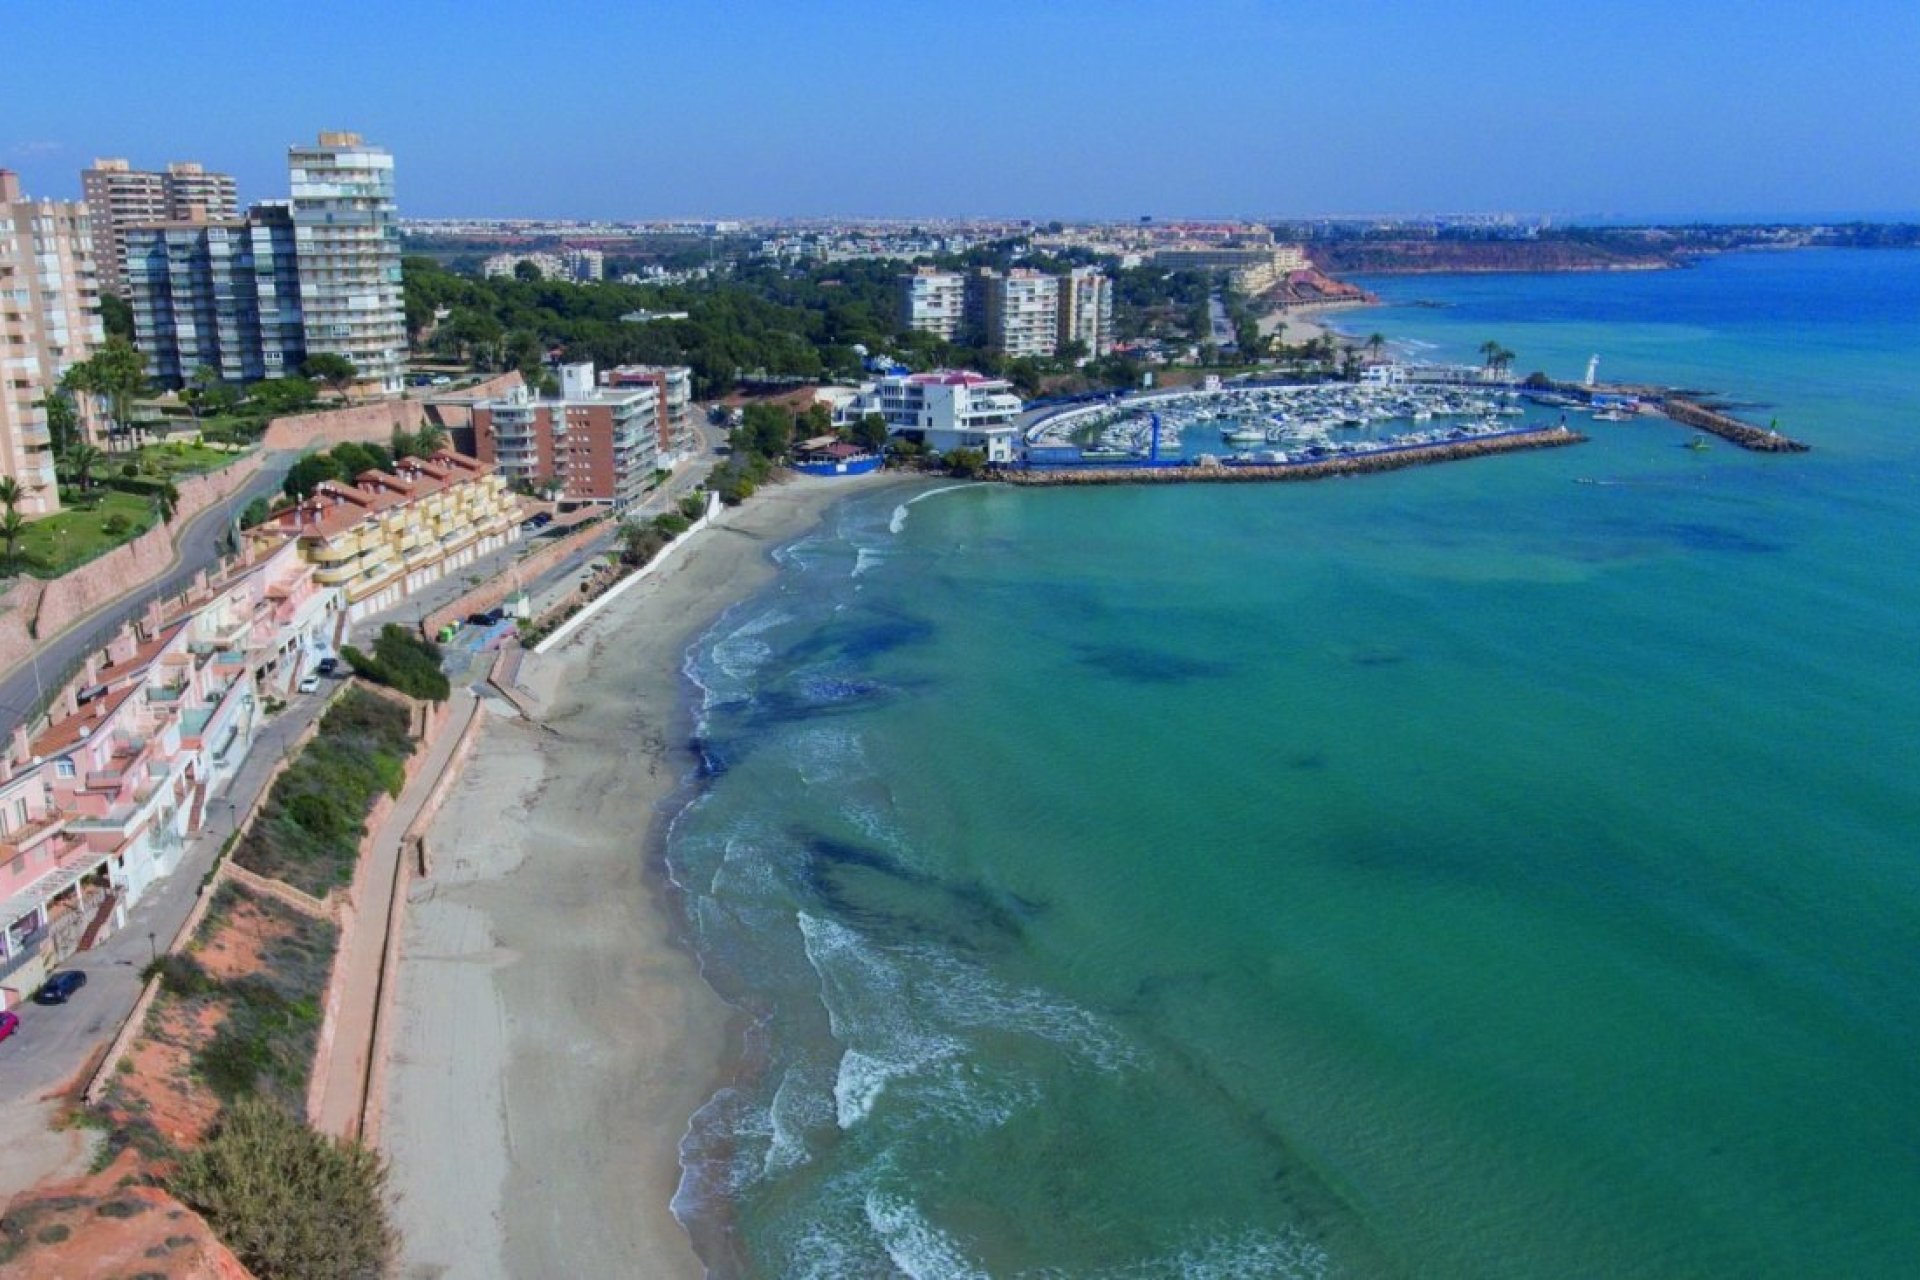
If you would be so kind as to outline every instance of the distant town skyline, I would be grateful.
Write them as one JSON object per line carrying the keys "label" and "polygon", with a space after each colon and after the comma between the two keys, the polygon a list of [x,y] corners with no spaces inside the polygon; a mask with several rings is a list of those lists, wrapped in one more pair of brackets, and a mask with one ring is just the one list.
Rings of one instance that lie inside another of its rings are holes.
{"label": "distant town skyline", "polygon": [[[396,154],[399,210],[408,217],[705,218],[794,216],[1106,218],[1259,217],[1490,212],[1589,218],[1911,217],[1920,207],[1920,171],[1892,160],[1920,112],[1920,90],[1906,76],[1920,50],[1920,11],[1888,0],[1859,0],[1837,16],[1797,7],[1712,1],[1676,10],[1637,0],[1600,7],[1498,0],[1439,9],[1394,4],[1333,10],[1241,0],[1019,6],[996,0],[946,10],[722,0],[695,8],[614,9],[565,0],[509,16],[447,5],[392,6],[349,0],[322,10],[248,9],[188,0],[137,26],[112,6],[8,6],[9,94],[0,158],[37,197],[78,199],[80,171],[98,157],[123,157],[146,169],[188,159],[236,176],[242,202],[285,198],[286,149],[322,130],[354,130]],[[109,75],[92,54],[114,49]]]}

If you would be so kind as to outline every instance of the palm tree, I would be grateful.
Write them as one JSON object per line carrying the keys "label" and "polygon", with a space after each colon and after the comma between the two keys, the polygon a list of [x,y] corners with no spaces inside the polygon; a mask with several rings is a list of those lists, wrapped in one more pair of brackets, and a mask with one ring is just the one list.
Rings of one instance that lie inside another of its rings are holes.
{"label": "palm tree", "polygon": [[0,506],[10,511],[15,509],[20,502],[31,491],[21,486],[17,478],[10,476],[0,476]]}
{"label": "palm tree", "polygon": [[172,523],[176,512],[180,495],[174,483],[168,482],[153,492],[151,503],[154,511],[162,523]]}
{"label": "palm tree", "polygon": [[91,488],[91,476],[94,469],[105,462],[105,455],[99,448],[88,444],[80,444],[69,450],[65,458],[66,464],[78,487],[84,491]]}
{"label": "palm tree", "polygon": [[1496,359],[1502,348],[1498,341],[1488,340],[1479,346],[1478,351],[1483,355],[1485,367],[1490,368],[1494,366]]}
{"label": "palm tree", "polygon": [[1377,362],[1380,358],[1380,354],[1386,343],[1384,335],[1376,331],[1368,337],[1365,344],[1369,350],[1371,358]]}
{"label": "palm tree", "polygon": [[422,425],[415,435],[415,445],[422,457],[430,457],[447,446],[448,438],[447,433],[443,427],[433,422],[427,422]]}
{"label": "palm tree", "polygon": [[3,515],[0,515],[0,539],[5,541],[5,563],[9,572],[16,572],[18,568],[16,554],[18,541],[27,527],[27,522],[12,505],[8,503]]}

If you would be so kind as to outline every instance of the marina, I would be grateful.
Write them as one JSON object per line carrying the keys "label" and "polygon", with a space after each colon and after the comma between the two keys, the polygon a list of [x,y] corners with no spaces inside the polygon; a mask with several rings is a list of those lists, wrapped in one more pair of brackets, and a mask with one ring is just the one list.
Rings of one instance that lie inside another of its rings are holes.
{"label": "marina", "polygon": [[1140,472],[1168,473],[1166,478],[1276,478],[1282,474],[1303,478],[1404,466],[1410,460],[1433,461],[1584,439],[1564,424],[1522,424],[1525,412],[1515,391],[1506,386],[1322,383],[1199,388],[1074,407],[1048,414],[1028,427],[1024,460],[1001,473],[1022,483],[1050,483],[1048,477],[1092,471],[1138,477]]}

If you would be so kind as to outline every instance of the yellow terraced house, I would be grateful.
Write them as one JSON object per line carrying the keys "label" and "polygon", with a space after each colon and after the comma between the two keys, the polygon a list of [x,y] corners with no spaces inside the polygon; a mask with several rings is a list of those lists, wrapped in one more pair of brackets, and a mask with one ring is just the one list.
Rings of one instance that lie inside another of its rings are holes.
{"label": "yellow terraced house", "polygon": [[428,459],[402,459],[391,472],[367,471],[352,483],[322,482],[313,495],[260,528],[264,533],[296,536],[302,557],[314,565],[317,583],[340,590],[350,621],[387,609],[436,580],[519,538],[519,502],[490,464],[444,450]]}

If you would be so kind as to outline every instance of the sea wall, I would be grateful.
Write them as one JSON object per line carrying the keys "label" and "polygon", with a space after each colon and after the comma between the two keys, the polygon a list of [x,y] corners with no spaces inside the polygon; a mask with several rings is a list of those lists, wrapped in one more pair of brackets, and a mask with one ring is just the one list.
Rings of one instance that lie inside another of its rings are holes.
{"label": "sea wall", "polygon": [[1673,420],[1724,439],[1750,451],[1784,453],[1801,453],[1810,451],[1809,445],[1782,435],[1776,431],[1757,427],[1682,397],[1668,396],[1662,402],[1663,412]]}
{"label": "sea wall", "polygon": [[1093,467],[1040,470],[1011,470],[995,474],[997,480],[1018,485],[1039,486],[1194,483],[1294,482],[1373,473],[1512,452],[1565,446],[1584,442],[1587,437],[1565,428],[1557,427],[1536,431],[1358,456],[1342,456],[1309,463],[1258,465],[1211,465],[1110,468]]}

